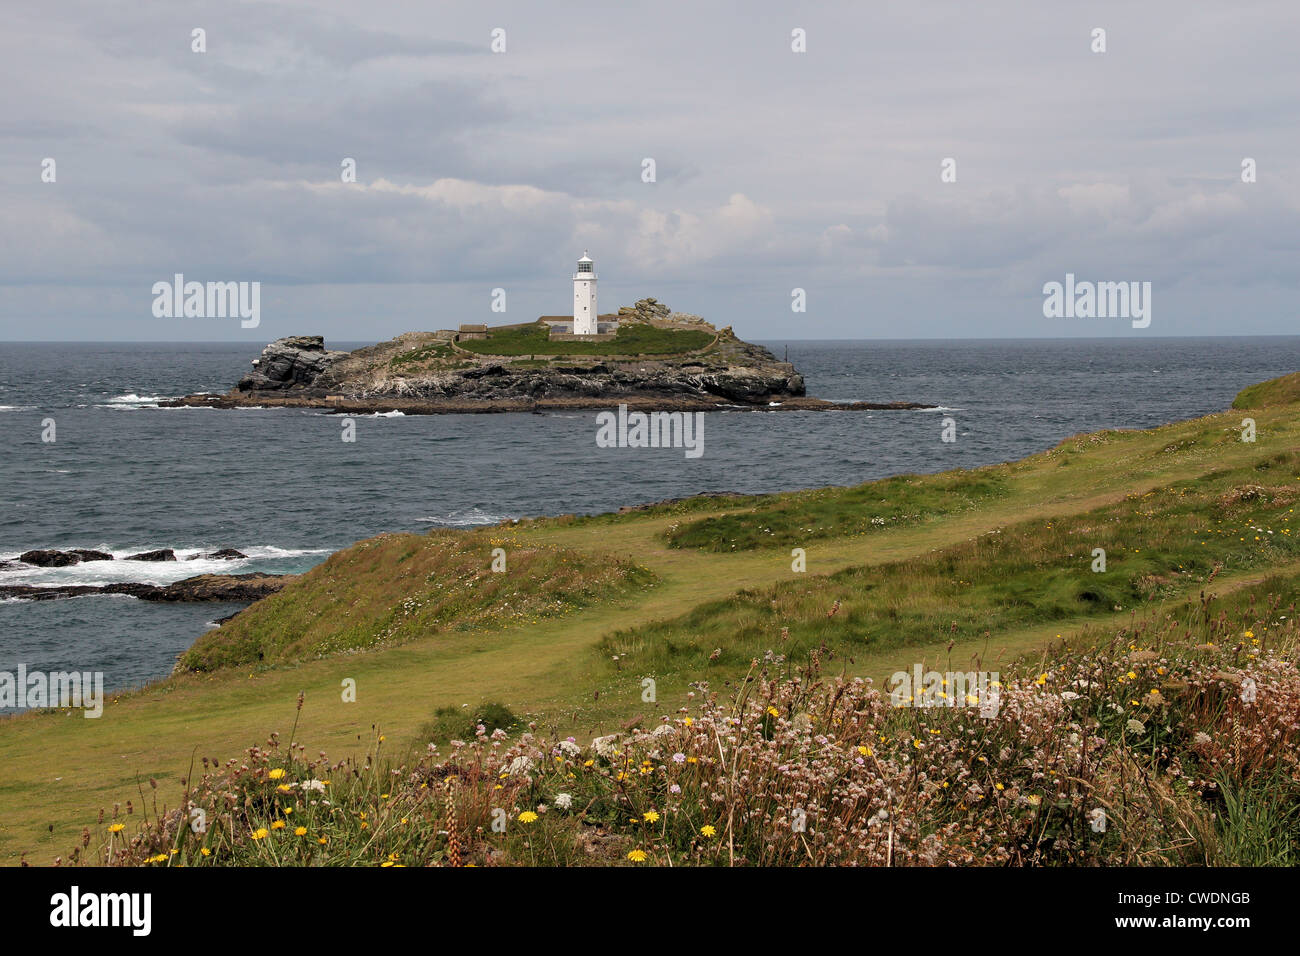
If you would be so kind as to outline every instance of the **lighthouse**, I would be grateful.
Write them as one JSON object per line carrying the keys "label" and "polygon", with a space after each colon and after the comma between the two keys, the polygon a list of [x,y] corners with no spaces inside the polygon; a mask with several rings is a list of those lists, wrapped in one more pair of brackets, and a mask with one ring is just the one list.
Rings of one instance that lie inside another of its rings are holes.
{"label": "lighthouse", "polygon": [[577,269],[573,276],[574,301],[573,312],[573,333],[581,335],[593,335],[598,333],[597,293],[596,288],[597,279],[593,261],[584,249],[584,255],[577,263]]}

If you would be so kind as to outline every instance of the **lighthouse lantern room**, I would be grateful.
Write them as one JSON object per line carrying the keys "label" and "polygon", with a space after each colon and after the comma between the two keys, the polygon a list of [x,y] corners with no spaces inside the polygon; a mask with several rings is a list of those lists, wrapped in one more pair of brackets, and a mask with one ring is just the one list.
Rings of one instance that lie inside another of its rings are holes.
{"label": "lighthouse lantern room", "polygon": [[593,261],[584,249],[584,255],[577,263],[577,270],[573,276],[574,290],[573,333],[581,335],[593,335],[598,333],[597,291],[596,287],[597,279]]}

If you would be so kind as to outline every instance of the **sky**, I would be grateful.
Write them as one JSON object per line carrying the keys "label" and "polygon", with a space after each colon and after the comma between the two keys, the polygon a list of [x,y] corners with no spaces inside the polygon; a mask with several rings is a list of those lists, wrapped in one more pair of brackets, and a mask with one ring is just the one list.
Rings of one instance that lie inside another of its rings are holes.
{"label": "sky", "polygon": [[[380,341],[405,331],[522,321],[572,311],[572,271],[585,249],[595,260],[602,312],[649,295],[753,339],[985,338],[1286,334],[1300,332],[1300,6],[1295,0],[1054,2],[618,2],[230,2],[61,0],[7,7],[0,48],[0,340],[266,342],[286,334],[320,334],[333,341]],[[156,317],[153,286],[179,272],[190,282],[260,282],[259,325],[245,329],[237,317]],[[1076,281],[1151,283],[1151,324],[1137,329],[1127,317],[1045,317],[1045,283]],[[344,160],[355,160],[356,182],[343,182]],[[1243,182],[1243,161],[1254,160],[1254,182]]]}

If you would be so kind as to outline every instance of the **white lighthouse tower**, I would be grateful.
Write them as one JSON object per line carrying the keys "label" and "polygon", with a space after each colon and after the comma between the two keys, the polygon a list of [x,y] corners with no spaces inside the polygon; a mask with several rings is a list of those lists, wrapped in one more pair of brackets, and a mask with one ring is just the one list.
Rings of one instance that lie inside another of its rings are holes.
{"label": "white lighthouse tower", "polygon": [[584,249],[584,255],[577,263],[577,270],[573,276],[574,290],[573,333],[581,335],[593,335],[598,333],[597,291],[596,287],[597,279],[593,261]]}

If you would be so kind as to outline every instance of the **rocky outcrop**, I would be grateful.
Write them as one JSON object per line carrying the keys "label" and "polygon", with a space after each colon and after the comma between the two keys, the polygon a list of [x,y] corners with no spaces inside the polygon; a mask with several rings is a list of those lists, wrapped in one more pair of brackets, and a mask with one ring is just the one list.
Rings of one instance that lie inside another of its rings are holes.
{"label": "rocky outcrop", "polygon": [[[620,326],[650,325],[658,329],[689,333],[681,350],[670,354],[617,354],[617,339],[599,341],[599,350],[559,352],[566,343],[539,336],[548,345],[538,354],[516,354],[532,340],[518,332],[528,325],[500,327],[505,355],[464,348],[452,332],[412,332],[348,353],[326,350],[321,336],[294,336],[271,343],[236,387],[225,395],[196,394],[160,403],[167,407],[237,408],[255,405],[324,408],[348,414],[394,410],[419,414],[543,411],[549,409],[608,408],[624,403],[658,410],[703,411],[726,407],[772,410],[851,410],[931,407],[910,403],[833,403],[807,397],[803,375],[763,347],[739,339],[729,326],[719,330],[699,316],[676,312],[650,296],[619,310]],[[627,336],[633,343],[657,339],[656,347],[663,348],[663,335]]]}
{"label": "rocky outcrop", "polygon": [[253,361],[253,371],[245,375],[236,386],[238,390],[247,392],[266,391],[276,392],[310,386],[335,362],[347,356],[347,352],[325,350],[323,336],[291,336],[274,341],[264,349],[260,358]]}
{"label": "rocky outcrop", "polygon": [[82,560],[80,556],[74,553],[55,550],[38,550],[30,550],[18,556],[18,560],[26,564],[38,567],[62,567],[77,564]]}
{"label": "rocky outcrop", "polygon": [[152,551],[139,553],[128,556],[122,560],[148,562],[176,561],[177,559],[173,549],[160,549]]}
{"label": "rocky outcrop", "polygon": [[189,560],[209,559],[210,560],[240,560],[247,559],[247,555],[235,549],[228,548],[209,553],[200,554],[192,556]]}
{"label": "rocky outcrop", "polygon": [[128,595],[146,601],[169,602],[253,602],[278,591],[296,575],[277,575],[250,573],[235,575],[203,574],[165,585],[154,585],[139,583],[119,583],[103,585],[77,585],[69,586],[47,585],[22,585],[0,586],[0,598],[19,598],[31,600],[49,600],[95,594],[111,594]]}

